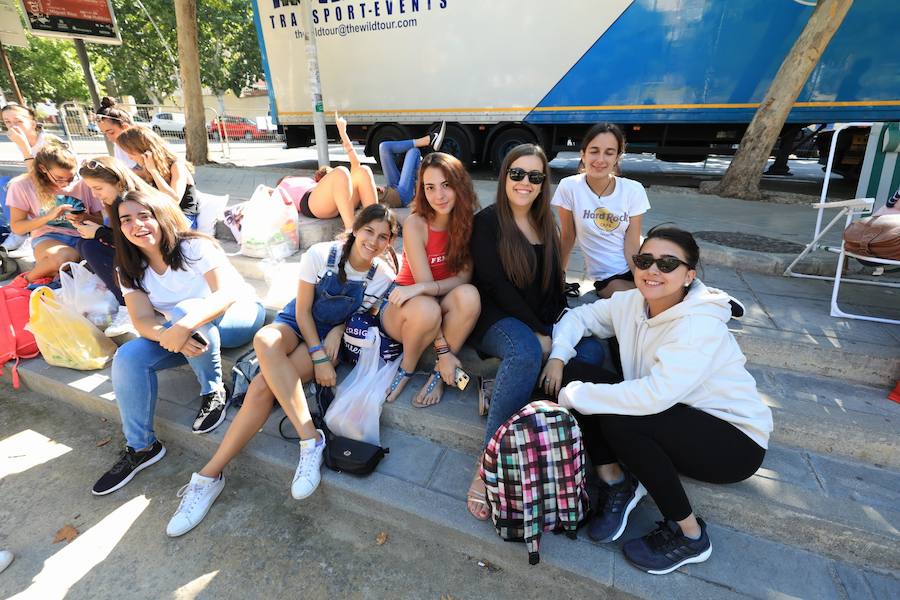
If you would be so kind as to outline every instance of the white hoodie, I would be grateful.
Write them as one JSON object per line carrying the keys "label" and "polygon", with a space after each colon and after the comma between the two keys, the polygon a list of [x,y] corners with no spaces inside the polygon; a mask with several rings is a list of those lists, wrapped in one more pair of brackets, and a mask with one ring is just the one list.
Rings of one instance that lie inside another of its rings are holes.
{"label": "white hoodie", "polygon": [[696,280],[682,302],[652,318],[648,317],[645,302],[638,289],[614,293],[609,300],[602,300],[570,310],[554,327],[550,358],[558,358],[565,363],[575,356],[574,346],[586,335],[602,338],[617,337],[625,382],[615,384],[598,384],[573,381],[560,391],[558,403],[584,414],[650,415],[660,413],[679,403],[701,410],[732,424],[765,449],[768,445],[768,437],[773,428],[771,412],[758,395],[755,380],[744,367],[746,359],[726,325],[731,315],[728,294],[708,287]]}

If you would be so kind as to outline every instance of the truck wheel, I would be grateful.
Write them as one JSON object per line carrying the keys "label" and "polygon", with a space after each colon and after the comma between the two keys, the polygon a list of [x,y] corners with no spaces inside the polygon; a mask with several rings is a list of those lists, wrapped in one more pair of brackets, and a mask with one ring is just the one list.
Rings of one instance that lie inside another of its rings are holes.
{"label": "truck wheel", "polygon": [[536,141],[532,132],[524,128],[518,127],[514,127],[503,131],[495,137],[491,144],[490,157],[493,169],[495,173],[499,172],[500,167],[506,155],[514,148],[519,145],[529,143],[534,144]]}
{"label": "truck wheel", "polygon": [[[408,139],[411,137],[407,131],[400,127],[395,125],[389,125],[381,127],[375,131],[372,139],[371,148],[373,155],[377,162],[378,166],[382,168],[380,154],[378,150],[380,144],[385,141],[394,141]],[[398,170],[402,165],[402,156],[397,156],[397,164]]]}
{"label": "truck wheel", "polygon": [[467,168],[471,166],[473,159],[473,150],[469,138],[463,128],[457,125],[452,124],[448,124],[440,151],[454,156]]}

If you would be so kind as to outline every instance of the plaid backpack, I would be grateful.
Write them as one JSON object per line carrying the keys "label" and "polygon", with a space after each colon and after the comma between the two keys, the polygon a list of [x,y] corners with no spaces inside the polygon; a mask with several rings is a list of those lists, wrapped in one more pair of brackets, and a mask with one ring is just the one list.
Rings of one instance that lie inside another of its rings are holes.
{"label": "plaid backpack", "polygon": [[573,416],[564,408],[546,401],[535,401],[522,408],[496,431],[486,449],[481,469],[493,522],[498,533],[505,541],[525,541],[531,566],[539,562],[539,545],[542,531],[563,531],[573,540],[576,536],[576,528],[589,512],[589,500],[585,484],[585,468],[580,429]]}

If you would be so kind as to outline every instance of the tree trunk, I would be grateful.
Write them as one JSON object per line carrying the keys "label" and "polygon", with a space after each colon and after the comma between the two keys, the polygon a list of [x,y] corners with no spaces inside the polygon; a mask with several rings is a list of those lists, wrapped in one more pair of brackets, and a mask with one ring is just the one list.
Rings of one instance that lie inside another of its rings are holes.
{"label": "tree trunk", "polygon": [[208,154],[205,110],[203,105],[199,63],[197,14],[196,0],[175,0],[179,61],[185,111],[185,139],[187,160],[197,165],[207,164]]}
{"label": "tree trunk", "polygon": [[721,182],[709,191],[721,196],[749,199],[760,199],[759,183],[762,173],[773,147],[794,103],[822,54],[852,5],[854,0],[819,0],[806,25],[782,64],[742,139],[738,150]]}

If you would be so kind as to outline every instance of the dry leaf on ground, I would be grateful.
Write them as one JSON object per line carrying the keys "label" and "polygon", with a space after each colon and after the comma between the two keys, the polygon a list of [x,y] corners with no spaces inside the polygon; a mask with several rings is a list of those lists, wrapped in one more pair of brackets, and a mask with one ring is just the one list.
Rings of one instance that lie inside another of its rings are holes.
{"label": "dry leaf on ground", "polygon": [[58,543],[64,541],[67,543],[71,543],[79,534],[78,530],[71,524],[67,524],[58,530],[54,538],[53,543]]}
{"label": "dry leaf on ground", "polygon": [[384,545],[388,538],[388,536],[387,532],[383,531],[377,535],[375,540],[377,545]]}
{"label": "dry leaf on ground", "polygon": [[97,441],[96,447],[102,447],[110,443],[111,442],[111,438],[106,438],[102,440],[98,442]]}

